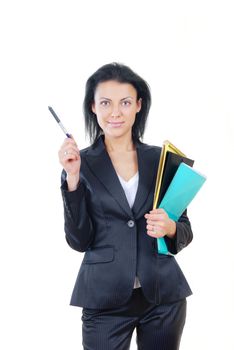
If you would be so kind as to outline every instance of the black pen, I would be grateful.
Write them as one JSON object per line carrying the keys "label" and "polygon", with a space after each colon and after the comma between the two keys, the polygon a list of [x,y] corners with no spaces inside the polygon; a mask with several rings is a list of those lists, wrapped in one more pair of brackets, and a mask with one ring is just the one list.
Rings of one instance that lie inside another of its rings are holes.
{"label": "black pen", "polygon": [[71,136],[67,131],[63,125],[59,118],[55,112],[52,107],[48,106],[48,108],[51,113],[59,125],[62,130],[68,138],[71,138]]}

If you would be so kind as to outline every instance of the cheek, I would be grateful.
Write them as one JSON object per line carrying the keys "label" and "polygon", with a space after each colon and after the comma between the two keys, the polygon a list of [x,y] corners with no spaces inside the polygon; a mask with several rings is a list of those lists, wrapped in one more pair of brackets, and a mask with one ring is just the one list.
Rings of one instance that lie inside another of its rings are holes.
{"label": "cheek", "polygon": [[126,112],[125,114],[129,116],[130,119],[135,121],[136,115],[138,112],[135,106],[133,107],[132,107],[126,110],[125,112]]}
{"label": "cheek", "polygon": [[104,107],[106,108],[98,107],[100,108],[96,108],[96,115],[100,118],[104,118],[109,115],[110,111],[110,107]]}
{"label": "cheek", "polygon": [[103,124],[102,116],[101,118],[100,115],[97,114],[97,121],[99,125],[100,126],[104,125]]}
{"label": "cheek", "polygon": [[103,128],[106,123],[107,117],[106,113],[104,114],[105,113],[100,114],[98,113],[96,114],[97,118],[97,121],[100,127],[103,129]]}
{"label": "cheek", "polygon": [[132,125],[134,124],[136,119],[136,115],[135,111],[131,111],[133,112],[129,113],[128,117],[129,121]]}

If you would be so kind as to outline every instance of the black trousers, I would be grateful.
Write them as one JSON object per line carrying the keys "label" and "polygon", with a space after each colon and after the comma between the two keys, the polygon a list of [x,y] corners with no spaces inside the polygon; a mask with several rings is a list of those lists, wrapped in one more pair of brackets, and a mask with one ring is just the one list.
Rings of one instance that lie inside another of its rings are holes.
{"label": "black trousers", "polygon": [[83,335],[83,344],[84,350],[129,350],[133,331],[136,329],[137,341],[138,350],[178,350],[186,316],[186,299],[181,300],[173,303],[159,305],[151,304],[145,299],[140,287],[133,290],[132,296],[128,303],[118,308],[101,310],[84,308],[82,316],[83,325],[82,329]]}

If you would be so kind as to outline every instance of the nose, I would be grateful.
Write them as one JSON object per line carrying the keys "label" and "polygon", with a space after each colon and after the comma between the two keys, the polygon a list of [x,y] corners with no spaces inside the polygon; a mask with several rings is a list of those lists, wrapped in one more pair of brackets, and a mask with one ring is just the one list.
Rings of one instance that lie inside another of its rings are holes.
{"label": "nose", "polygon": [[114,105],[112,109],[111,116],[114,117],[119,117],[120,116],[119,105]]}

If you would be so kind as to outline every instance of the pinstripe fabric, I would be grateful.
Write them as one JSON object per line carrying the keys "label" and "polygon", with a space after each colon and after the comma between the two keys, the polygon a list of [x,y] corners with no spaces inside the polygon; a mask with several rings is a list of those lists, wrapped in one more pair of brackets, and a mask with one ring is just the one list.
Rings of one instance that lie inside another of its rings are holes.
{"label": "pinstripe fabric", "polygon": [[[174,256],[167,256],[158,254],[154,238],[146,234],[146,220],[144,215],[152,209],[155,181],[161,151],[159,147],[151,146],[138,142],[136,143],[139,177],[139,183],[133,207],[130,207],[125,194],[104,144],[104,140],[101,136],[93,145],[81,151],[80,155],[82,159],[79,185],[75,191],[67,191],[66,175],[65,170],[62,175],[62,193],[64,204],[64,214],[66,239],[70,247],[80,252],[85,252],[73,290],[71,300],[71,305],[94,309],[105,309],[116,308],[127,303],[132,293],[135,277],[138,276],[143,293],[149,303],[160,304],[165,304],[183,299],[192,293],[190,288]],[[176,254],[190,243],[193,236],[189,220],[185,212],[176,224],[176,236],[172,239],[165,237],[170,252]]]}
{"label": "pinstripe fabric", "polygon": [[117,308],[100,310],[84,308],[82,317],[83,325],[83,344],[84,350],[129,350],[132,336],[134,330],[136,327],[138,350],[178,350],[186,316],[186,299],[181,300],[170,304],[155,305],[148,302],[144,297],[140,288],[134,290],[131,298],[128,303]]}

